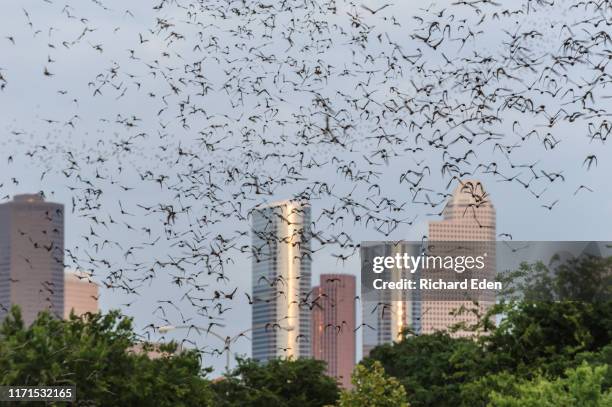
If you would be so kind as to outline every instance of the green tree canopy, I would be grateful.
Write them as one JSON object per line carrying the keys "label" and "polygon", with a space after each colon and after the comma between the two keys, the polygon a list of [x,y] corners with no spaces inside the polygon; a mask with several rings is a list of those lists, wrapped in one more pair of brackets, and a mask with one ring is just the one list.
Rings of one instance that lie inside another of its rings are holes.
{"label": "green tree canopy", "polygon": [[602,385],[608,366],[602,366],[592,367],[584,362],[581,366],[566,371],[566,376],[551,380],[539,376],[533,380],[516,384],[514,391],[509,394],[505,393],[492,392],[489,405],[493,407],[530,407],[534,406],[547,407],[572,407],[576,406],[587,407],[607,407],[612,406],[612,391],[603,392]]}
{"label": "green tree canopy", "polygon": [[54,386],[69,385],[76,386],[78,403],[84,405],[123,406],[212,406],[212,394],[208,381],[203,377],[198,352],[186,351],[172,354],[177,344],[170,344],[162,348],[168,354],[152,360],[143,352],[138,353],[131,351],[137,343],[131,320],[114,311],[107,314],[89,314],[83,319],[73,316],[68,320],[57,319],[45,312],[40,314],[30,326],[25,326],[17,307],[13,307],[0,328],[0,385],[27,386]]}
{"label": "green tree canopy", "polygon": [[[612,301],[607,297],[610,287],[602,287],[610,273],[610,259],[600,259],[587,256],[567,262],[555,274],[551,274],[540,265],[523,265],[520,272],[533,271],[532,278],[521,278],[522,288],[529,296],[498,304],[475,325],[482,328],[486,322],[502,317],[499,323],[474,339],[454,338],[448,333],[440,332],[428,335],[406,336],[402,341],[376,347],[362,363],[369,367],[373,360],[380,361],[387,373],[397,378],[408,391],[407,398],[412,406],[486,406],[490,401],[491,394],[514,395],[516,382],[529,382],[539,377],[545,377],[552,381],[585,362],[595,367],[612,364]],[[612,373],[604,370],[601,382],[602,391],[608,391],[612,382]],[[590,297],[591,302],[564,298],[571,297]],[[549,296],[538,299],[536,294],[542,294],[551,291]],[[582,279],[582,270],[586,277]]]}
{"label": "green tree canopy", "polygon": [[289,406],[312,407],[318,407],[335,404],[339,395],[339,388],[335,380],[325,375],[325,363],[319,360],[299,358],[301,359],[274,359],[262,364],[250,359],[239,359],[237,367],[223,379],[216,381],[212,386],[216,396],[214,406],[277,407]]}
{"label": "green tree canopy", "polygon": [[546,301],[530,302],[523,301],[510,303],[497,308],[504,316],[499,326],[488,336],[482,339],[490,361],[491,369],[519,371],[523,375],[537,368],[558,376],[568,367],[567,363],[583,352],[597,352],[612,342],[612,301],[598,301],[592,303],[569,301],[550,302]]}
{"label": "green tree canopy", "polygon": [[399,381],[409,392],[408,399],[413,407],[424,406],[460,405],[460,388],[461,384],[479,377],[482,368],[483,352],[477,343],[470,339],[462,338],[453,338],[448,333],[438,332],[433,334],[407,337],[399,342],[380,346],[373,349],[368,358],[364,359],[363,364],[370,367],[377,361],[381,362],[384,369],[389,375],[396,377]]}
{"label": "green tree canopy", "polygon": [[508,300],[545,301],[580,301],[584,302],[607,301],[612,299],[612,257],[603,257],[586,254],[565,259],[561,255],[555,254],[547,265],[541,261],[533,263],[524,262],[514,271],[497,276],[505,287],[500,296]]}
{"label": "green tree canopy", "polygon": [[368,368],[362,365],[357,366],[352,376],[352,383],[354,388],[348,391],[343,391],[340,398],[339,407],[408,407],[409,405],[406,400],[406,391],[400,382],[396,379],[386,375],[381,363],[377,361],[373,361]]}

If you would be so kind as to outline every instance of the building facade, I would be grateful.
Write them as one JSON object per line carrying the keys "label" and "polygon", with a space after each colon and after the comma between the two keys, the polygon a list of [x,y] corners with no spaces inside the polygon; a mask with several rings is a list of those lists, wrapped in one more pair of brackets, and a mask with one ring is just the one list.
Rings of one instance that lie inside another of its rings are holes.
{"label": "building facade", "polygon": [[312,358],[325,361],[327,365],[327,374],[331,377],[335,377],[344,388],[349,388],[351,384],[351,375],[356,362],[356,341],[355,337],[356,319],[355,299],[356,291],[356,280],[355,276],[344,274],[322,274],[320,278],[320,284],[313,291],[312,330]]}
{"label": "building facade", "polygon": [[20,306],[24,321],[28,324],[32,322],[40,311],[47,310],[59,317],[64,316],[64,208],[61,204],[46,202],[42,196],[35,194],[15,195],[13,200],[0,205],[0,319],[5,315],[12,304]]}
{"label": "building facade", "polygon": [[81,272],[71,272],[65,273],[64,292],[64,318],[68,319],[73,312],[76,316],[81,316],[86,313],[97,313],[99,309],[98,305],[99,293],[99,288],[97,284],[91,280],[90,274]]}
{"label": "building facade", "polygon": [[[494,280],[496,272],[495,265],[496,215],[494,206],[482,183],[476,180],[466,180],[459,182],[442,213],[443,220],[429,222],[429,242],[450,242],[452,243],[437,246],[450,248],[454,246],[452,242],[469,242],[469,251],[487,254],[486,268],[481,273],[490,281]],[[467,326],[474,325],[477,321],[477,316],[472,312],[467,312],[457,315],[451,315],[462,307],[470,309],[478,308],[478,312],[482,314],[496,302],[494,298],[482,299],[476,304],[469,302],[440,300],[440,294],[436,292],[436,301],[430,301],[425,293],[422,296],[422,316],[421,321],[423,333],[430,333],[440,330],[445,330],[459,323],[463,323]],[[461,329],[451,335],[458,336],[473,336],[473,331]]]}
{"label": "building facade", "polygon": [[295,358],[310,356],[310,309],[307,304],[312,300],[311,286],[310,209],[309,205],[291,201],[281,201],[258,207],[251,213],[252,223],[252,324],[253,331],[252,346],[252,358],[263,361],[278,357]]}
{"label": "building facade", "polygon": [[[363,357],[367,357],[372,349],[377,346],[402,340],[405,333],[410,332],[417,334],[421,332],[421,305],[418,291],[398,290],[365,290],[366,287],[371,287],[371,281],[364,281],[364,276],[373,277],[372,273],[364,273],[362,277],[362,291],[361,295],[362,311],[362,324],[360,328],[362,336],[362,347]],[[371,269],[372,259],[380,256],[384,257],[393,256],[399,253],[407,253],[418,256],[419,250],[415,245],[407,242],[390,242],[362,242],[361,249],[361,256],[362,266]],[[396,280],[400,278],[401,271],[391,267],[389,280]]]}

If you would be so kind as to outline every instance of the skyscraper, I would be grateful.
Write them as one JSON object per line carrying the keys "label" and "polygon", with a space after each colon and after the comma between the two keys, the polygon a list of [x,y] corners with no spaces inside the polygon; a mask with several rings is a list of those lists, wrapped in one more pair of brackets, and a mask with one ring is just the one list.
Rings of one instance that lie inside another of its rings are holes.
{"label": "skyscraper", "polygon": [[312,331],[312,354],[313,358],[325,361],[327,365],[327,374],[337,379],[345,389],[351,386],[351,374],[356,362],[355,317],[355,300],[356,280],[355,276],[344,274],[322,274],[320,278],[320,284],[313,290]]}
{"label": "skyscraper", "polygon": [[88,312],[95,313],[99,311],[98,304],[99,288],[97,284],[92,281],[89,274],[81,272],[71,272],[65,273],[64,294],[64,318],[69,318],[72,311],[76,316],[80,316]]}
{"label": "skyscraper", "polygon": [[311,286],[310,217],[310,206],[293,201],[281,201],[258,207],[252,212],[252,302],[252,326],[253,330],[252,347],[252,358],[263,361],[278,357],[310,357],[310,310],[307,304]]}
{"label": "skyscraper", "polygon": [[[362,336],[362,348],[364,357],[369,356],[370,350],[377,346],[403,339],[402,333],[407,330],[416,333],[420,333],[420,315],[421,305],[418,291],[398,290],[377,290],[375,291],[362,291],[361,301],[362,305],[362,320],[363,324],[360,328]],[[374,257],[380,256],[384,257],[393,256],[399,253],[409,253],[413,255],[418,255],[418,248],[406,242],[362,242],[361,249],[361,260],[369,269]],[[394,267],[390,269],[391,275],[388,280],[397,280],[401,277],[400,271]],[[370,287],[372,283],[362,280],[362,287]]]}
{"label": "skyscraper", "polygon": [[[469,246],[470,250],[488,254],[488,258],[485,268],[482,273],[491,281],[495,278],[496,211],[485,188],[478,180],[466,180],[459,182],[443,211],[443,219],[439,221],[433,221],[429,223],[429,242],[472,242]],[[476,322],[476,316],[472,313],[455,316],[449,314],[463,306],[472,308],[476,305],[470,302],[452,301],[440,301],[440,294],[436,293],[436,301],[429,301],[424,293],[422,299],[422,333],[431,333],[437,330],[444,330],[459,322],[463,322],[469,325]],[[478,308],[481,313],[494,304],[495,298],[479,301]],[[474,333],[460,329],[454,336],[469,336]]]}
{"label": "skyscraper", "polygon": [[19,305],[25,322],[30,324],[41,310],[49,310],[60,318],[64,315],[64,208],[61,204],[46,202],[41,195],[34,194],[15,195],[14,200],[0,205],[0,319],[5,315],[11,304]]}
{"label": "skyscraper", "polygon": [[440,241],[496,241],[496,212],[489,195],[485,190],[483,185],[477,180],[460,181],[446,205],[442,213],[443,219],[439,221],[433,221],[429,223],[429,240]]}

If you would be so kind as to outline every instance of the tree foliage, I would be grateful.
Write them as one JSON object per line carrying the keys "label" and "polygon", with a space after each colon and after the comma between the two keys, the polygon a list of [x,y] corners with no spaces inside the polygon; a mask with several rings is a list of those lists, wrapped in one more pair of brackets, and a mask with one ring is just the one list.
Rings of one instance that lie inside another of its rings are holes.
{"label": "tree foliage", "polygon": [[223,379],[215,382],[212,386],[216,396],[215,401],[216,406],[232,406],[259,407],[282,406],[318,407],[333,404],[338,400],[339,390],[336,380],[325,375],[325,366],[324,362],[312,359],[298,358],[300,359],[275,359],[262,363],[249,359],[238,359],[238,367]]}
{"label": "tree foliage", "polygon": [[[604,396],[612,385],[612,374],[603,367],[612,364],[612,302],[609,298],[611,261],[587,256],[577,259],[573,259],[557,267],[557,271],[551,274],[541,263],[521,266],[521,289],[528,295],[498,304],[482,319],[501,318],[499,325],[473,339],[451,337],[448,333],[438,332],[430,335],[406,336],[403,341],[376,347],[362,363],[367,366],[379,360],[387,373],[397,378],[407,390],[407,399],[412,406],[486,406],[493,401],[492,394],[496,395],[496,402],[519,403],[503,405],[540,405],[525,404],[531,395],[555,389],[564,394],[559,388],[565,386],[576,377],[597,377],[598,387],[593,385],[592,389],[601,388],[600,400],[607,400]],[[584,365],[585,362],[594,373],[590,376]],[[517,383],[522,383],[522,387],[517,389]]]}
{"label": "tree foliage", "polygon": [[537,368],[556,375],[562,374],[572,360],[580,354],[586,352],[596,352],[612,342],[612,301],[590,303],[569,301],[553,302],[540,301],[511,303],[499,308],[499,312],[504,313],[504,318],[497,329],[482,342],[492,362],[500,369],[506,369],[525,374]]}
{"label": "tree foliage", "polygon": [[162,348],[167,354],[151,360],[145,352],[133,352],[137,341],[132,328],[132,322],[115,311],[105,314],[89,314],[84,318],[72,317],[68,320],[61,320],[42,312],[30,326],[24,325],[19,309],[14,306],[0,327],[0,385],[27,386],[76,386],[78,404],[83,405],[212,406],[212,393],[208,382],[203,375],[198,354],[193,351],[173,352],[177,346],[173,343]]}
{"label": "tree foliage", "polygon": [[409,393],[408,399],[412,406],[458,405],[460,401],[460,388],[461,384],[478,376],[481,370],[479,361],[483,359],[482,352],[476,343],[469,339],[454,339],[447,333],[439,332],[434,334],[409,337],[400,342],[380,346],[372,350],[369,357],[363,363],[368,367],[380,362],[388,374],[397,378],[403,386]]}
{"label": "tree foliage", "polygon": [[602,391],[602,385],[608,366],[593,367],[583,362],[581,366],[566,371],[566,376],[551,380],[544,377],[538,377],[534,380],[516,384],[511,394],[492,392],[490,406],[499,407],[529,407],[533,406],[550,407],[571,407],[575,406],[590,407],[608,407],[612,405],[612,390]]}
{"label": "tree foliage", "polygon": [[367,368],[361,364],[357,366],[352,376],[352,383],[355,387],[349,391],[342,392],[339,403],[339,407],[408,407],[409,405],[406,400],[406,392],[404,388],[398,380],[392,377],[387,376],[380,362],[376,361]]}
{"label": "tree foliage", "polygon": [[529,263],[522,263],[517,270],[500,275],[499,278],[505,286],[501,296],[507,299],[519,299],[527,301],[559,301],[564,300],[588,302],[605,301],[612,297],[612,257],[603,257],[586,254],[565,259],[559,254],[555,254],[547,265],[543,262]]}

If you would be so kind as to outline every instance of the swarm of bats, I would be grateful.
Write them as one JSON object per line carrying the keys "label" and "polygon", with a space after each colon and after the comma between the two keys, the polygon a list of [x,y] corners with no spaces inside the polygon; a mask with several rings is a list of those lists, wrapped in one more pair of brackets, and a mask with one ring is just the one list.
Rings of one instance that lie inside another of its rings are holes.
{"label": "swarm of bats", "polygon": [[[67,247],[64,260],[69,266],[91,272],[102,285],[138,299],[156,279],[166,279],[180,295],[175,299],[157,298],[149,331],[166,324],[192,324],[215,330],[237,299],[249,304],[258,300],[237,287],[231,266],[236,257],[256,258],[258,249],[251,246],[251,214],[258,206],[282,198],[313,206],[308,231],[312,244],[307,256],[333,256],[340,264],[358,253],[360,236],[397,240],[422,215],[439,215],[453,187],[468,178],[505,183],[546,213],[572,197],[556,193],[572,171],[588,174],[602,163],[612,127],[609,117],[612,1],[529,0],[496,3],[484,0],[448,1],[436,7],[422,2],[355,2],[343,0],[188,0],[160,1],[139,10],[119,1],[63,2],[47,0],[20,4],[0,16],[19,23],[20,30],[8,33],[0,24],[0,52],[17,55],[15,50],[35,53],[40,65],[29,79],[14,70],[11,59],[0,58],[0,98],[5,106],[18,87],[38,86],[39,97],[63,108],[38,111],[31,122],[13,121],[5,126],[2,157],[8,170],[19,161],[40,172],[40,182],[56,180],[69,192],[65,215],[87,224],[78,244]],[[561,161],[556,152],[577,139],[590,151],[574,163]],[[3,196],[21,184],[20,175],[10,173],[2,178]],[[593,192],[585,180],[571,187],[577,197]],[[73,78],[64,69],[82,63],[83,75]],[[292,244],[271,231],[267,238],[270,244]],[[299,305],[312,309],[318,300],[308,296]],[[268,281],[282,295],[283,281]]]}

